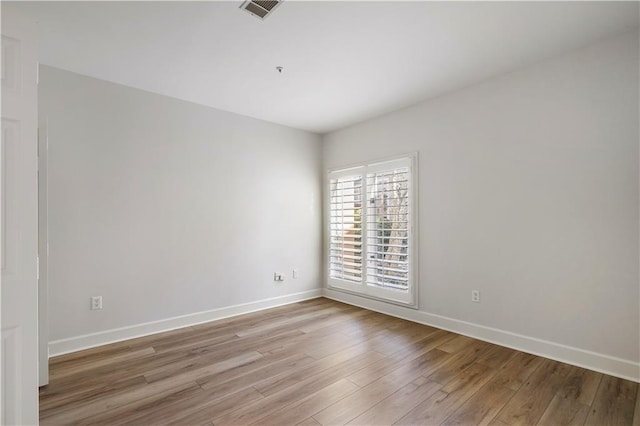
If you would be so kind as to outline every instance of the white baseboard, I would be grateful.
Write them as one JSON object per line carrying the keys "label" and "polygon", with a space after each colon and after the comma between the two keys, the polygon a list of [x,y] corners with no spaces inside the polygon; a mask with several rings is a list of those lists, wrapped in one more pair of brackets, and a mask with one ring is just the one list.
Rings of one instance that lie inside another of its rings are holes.
{"label": "white baseboard", "polygon": [[49,342],[49,356],[52,357],[130,339],[172,330],[198,324],[262,310],[305,300],[321,297],[321,288],[287,295],[275,297],[237,305],[155,321],[114,329]]}
{"label": "white baseboard", "polygon": [[424,324],[521,351],[625,379],[640,383],[640,363],[535,338],[442,316],[407,308],[330,289],[324,288],[322,296],[338,301],[414,322]]}

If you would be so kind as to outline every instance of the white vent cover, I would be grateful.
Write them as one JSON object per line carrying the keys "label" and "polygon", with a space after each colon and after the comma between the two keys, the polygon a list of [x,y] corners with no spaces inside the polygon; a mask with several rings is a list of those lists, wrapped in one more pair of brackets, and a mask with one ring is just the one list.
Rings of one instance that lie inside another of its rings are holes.
{"label": "white vent cover", "polygon": [[248,0],[243,2],[240,8],[245,10],[254,16],[258,17],[259,19],[264,20],[283,0]]}

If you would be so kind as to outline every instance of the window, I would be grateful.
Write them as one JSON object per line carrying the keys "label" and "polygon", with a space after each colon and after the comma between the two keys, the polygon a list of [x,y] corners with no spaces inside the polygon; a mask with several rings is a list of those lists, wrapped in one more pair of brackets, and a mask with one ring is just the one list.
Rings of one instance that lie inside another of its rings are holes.
{"label": "window", "polygon": [[328,257],[328,283],[331,288],[351,291],[365,295],[415,306],[415,271],[416,247],[414,234],[415,224],[415,171],[416,155],[409,157],[363,165],[329,172]]}

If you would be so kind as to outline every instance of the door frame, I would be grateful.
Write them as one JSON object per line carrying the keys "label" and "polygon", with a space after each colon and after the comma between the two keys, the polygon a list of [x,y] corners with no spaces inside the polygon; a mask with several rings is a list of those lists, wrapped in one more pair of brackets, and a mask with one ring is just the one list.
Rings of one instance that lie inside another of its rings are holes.
{"label": "door frame", "polygon": [[2,16],[2,149],[0,155],[1,182],[0,189],[2,230],[1,237],[2,266],[0,300],[1,330],[0,349],[0,424],[37,424],[39,417],[38,378],[38,184],[37,172],[38,127],[37,76],[38,72],[36,23],[29,19],[25,19],[15,5],[4,3],[0,5]]}
{"label": "door frame", "polygon": [[48,258],[49,254],[48,229],[48,128],[46,119],[39,115],[38,136],[38,266],[39,270],[38,277],[38,334],[39,380],[39,387],[49,384],[49,350],[48,345],[49,341],[48,324]]}

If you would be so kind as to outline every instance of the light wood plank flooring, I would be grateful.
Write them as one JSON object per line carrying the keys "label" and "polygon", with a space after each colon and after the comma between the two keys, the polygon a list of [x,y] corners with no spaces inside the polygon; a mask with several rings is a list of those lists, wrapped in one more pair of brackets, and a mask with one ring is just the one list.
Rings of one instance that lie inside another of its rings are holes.
{"label": "light wood plank flooring", "polygon": [[466,425],[485,424],[500,425],[639,424],[638,384],[422,325],[420,325],[322,298],[110,345],[54,358],[50,361],[51,383],[40,390],[41,424],[228,425],[356,425]]}

